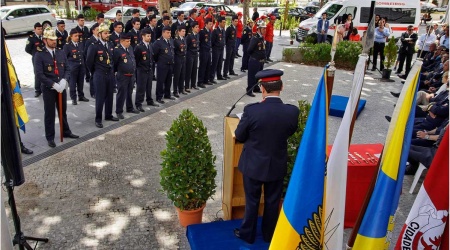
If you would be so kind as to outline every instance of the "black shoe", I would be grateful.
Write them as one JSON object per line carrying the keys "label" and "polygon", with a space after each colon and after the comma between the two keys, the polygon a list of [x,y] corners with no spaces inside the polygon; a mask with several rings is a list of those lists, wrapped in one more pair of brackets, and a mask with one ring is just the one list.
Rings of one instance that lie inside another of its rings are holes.
{"label": "black shoe", "polygon": [[218,82],[214,80],[210,80],[212,81],[208,81],[213,84],[217,84]]}
{"label": "black shoe", "polygon": [[401,83],[404,84],[405,82],[405,80],[401,80]]}
{"label": "black shoe", "polygon": [[[190,89],[185,89],[185,92],[190,93],[191,93]],[[195,89],[197,87],[194,86],[193,88]]]}
{"label": "black shoe", "polygon": [[242,57],[240,54],[236,53],[236,56],[241,57]]}
{"label": "black shoe", "polygon": [[68,134],[64,134],[63,137],[66,138],[70,138],[75,139],[79,138],[79,136],[72,133]]}
{"label": "black shoe", "polygon": [[117,93],[117,88],[114,88],[113,91],[113,93]]}
{"label": "black shoe", "polygon": [[181,97],[179,96],[178,93],[174,93],[173,96],[177,98]]}
{"label": "black shoe", "polygon": [[262,93],[260,89],[254,89],[253,92],[256,93]]}
{"label": "black shoe", "polygon": [[217,80],[228,80],[226,78],[222,77],[218,77]]}
{"label": "black shoe", "polygon": [[236,54],[235,57],[235,58],[239,58]]}
{"label": "black shoe", "polygon": [[117,114],[117,118],[122,119],[126,118],[124,117],[123,114]]}
{"label": "black shoe", "polygon": [[21,152],[24,154],[33,154],[33,151],[27,148],[23,145],[21,145]]}
{"label": "black shoe", "polygon": [[72,104],[75,105],[77,105],[78,104],[76,100],[72,100]]}
{"label": "black shoe", "polygon": [[156,76],[154,75],[152,80],[155,81],[157,80]]}
{"label": "black shoe", "polygon": [[54,141],[55,140],[48,140],[48,146],[53,148],[57,146],[56,145]]}
{"label": "black shoe", "polygon": [[127,113],[131,113],[138,114],[140,113],[138,110],[134,109],[127,111]]}
{"label": "black shoe", "polygon": [[240,70],[240,71],[245,73],[246,71],[243,69]]}
{"label": "black shoe", "polygon": [[110,118],[105,118],[105,120],[110,121],[119,121],[119,118],[113,116]]}
{"label": "black shoe", "polygon": [[405,171],[405,175],[415,175],[416,172],[418,168],[418,166],[416,166],[408,165],[407,167],[406,165]]}
{"label": "black shoe", "polygon": [[79,97],[79,100],[77,101],[88,102],[89,102],[89,98],[88,100],[87,98],[83,96],[84,97]]}
{"label": "black shoe", "polygon": [[208,82],[204,84],[208,85],[212,85],[214,84],[210,82]]}
{"label": "black shoe", "polygon": [[182,90],[181,94],[185,95],[189,94],[187,92],[183,91]]}
{"label": "black shoe", "polygon": [[391,122],[391,116],[385,116],[385,119],[389,122]]}
{"label": "black shoe", "polygon": [[396,74],[398,75],[401,74],[401,71],[396,71],[395,75]]}
{"label": "black shoe", "polygon": [[247,93],[248,96],[255,97],[255,94],[251,93]]}
{"label": "black shoe", "polygon": [[269,61],[267,60],[265,60],[264,63],[269,63]]}
{"label": "black shoe", "polygon": [[162,100],[155,100],[159,103],[162,104],[166,103]]}
{"label": "black shoe", "polygon": [[371,71],[375,71],[376,69],[377,68],[372,68]]}
{"label": "black shoe", "polygon": [[41,92],[35,92],[35,97],[39,97],[41,94]]}
{"label": "black shoe", "polygon": [[140,106],[135,108],[137,109],[137,110],[141,112],[145,112],[145,110]]}
{"label": "black shoe", "polygon": [[193,89],[198,90],[200,89],[198,88],[203,84],[198,84],[199,87],[196,86],[197,87],[193,87]]}
{"label": "black shoe", "polygon": [[223,78],[230,79],[232,79],[228,76],[223,76]]}
{"label": "black shoe", "polygon": [[176,100],[176,98],[172,96],[168,96],[170,97],[164,97],[164,99],[172,100]]}
{"label": "black shoe", "polygon": [[397,76],[400,78],[406,80],[406,77],[408,76],[404,75],[400,75],[402,76]]}
{"label": "black shoe", "polygon": [[230,74],[230,75],[235,76],[239,75],[234,72],[233,72],[231,73]]}
{"label": "black shoe", "polygon": [[398,98],[400,94],[401,93],[396,93],[391,91],[390,94],[393,96]]}
{"label": "black shoe", "polygon": [[157,107],[158,107],[160,106],[152,101],[148,102],[147,101],[147,105]]}
{"label": "black shoe", "polygon": [[274,61],[270,59],[270,58],[268,59],[267,60],[267,61],[272,62]]}
{"label": "black shoe", "polygon": [[[95,126],[99,128],[103,128],[103,124],[100,122],[95,122]],[[117,119],[117,118],[116,117],[116,119]]]}
{"label": "black shoe", "polygon": [[197,86],[201,88],[206,88],[206,86],[202,84]]}
{"label": "black shoe", "polygon": [[235,237],[240,239],[250,244],[252,244],[255,242],[249,242],[246,240],[242,238],[241,238],[239,229],[238,228],[234,228],[236,229],[233,229],[233,233]]}
{"label": "black shoe", "polygon": [[88,78],[84,80],[88,83],[90,82],[90,79]]}

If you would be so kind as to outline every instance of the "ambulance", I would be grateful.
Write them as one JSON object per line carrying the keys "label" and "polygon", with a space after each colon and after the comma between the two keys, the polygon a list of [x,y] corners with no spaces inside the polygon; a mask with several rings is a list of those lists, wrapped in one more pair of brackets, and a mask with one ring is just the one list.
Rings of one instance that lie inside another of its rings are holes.
{"label": "ambulance", "polygon": [[[353,18],[353,27],[357,28],[359,34],[362,38],[363,33],[367,28],[369,22],[370,8],[372,0],[338,0],[336,1],[330,1],[323,6],[316,14],[314,17],[302,21],[299,25],[296,40],[299,42],[305,41],[305,38],[309,36],[317,37],[317,26],[318,22],[322,17],[322,13],[327,13],[327,17],[330,27],[327,36],[327,42],[331,43],[338,20],[341,20],[344,14],[352,14]],[[392,32],[391,35],[398,39],[406,30],[409,25],[413,25],[417,33],[420,22],[420,1],[416,0],[380,0],[375,2],[375,13],[383,17],[387,17],[388,23]]]}

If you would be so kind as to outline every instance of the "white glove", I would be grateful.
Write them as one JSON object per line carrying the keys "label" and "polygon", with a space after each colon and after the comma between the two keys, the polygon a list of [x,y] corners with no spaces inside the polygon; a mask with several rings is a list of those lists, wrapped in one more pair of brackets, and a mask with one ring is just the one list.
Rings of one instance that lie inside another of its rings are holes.
{"label": "white glove", "polygon": [[61,85],[63,90],[66,89],[67,85],[67,81],[65,79],[61,79],[59,83],[59,85]]}
{"label": "white glove", "polygon": [[56,83],[55,82],[52,88],[53,89],[60,93],[61,93],[65,90],[64,89],[60,84]]}

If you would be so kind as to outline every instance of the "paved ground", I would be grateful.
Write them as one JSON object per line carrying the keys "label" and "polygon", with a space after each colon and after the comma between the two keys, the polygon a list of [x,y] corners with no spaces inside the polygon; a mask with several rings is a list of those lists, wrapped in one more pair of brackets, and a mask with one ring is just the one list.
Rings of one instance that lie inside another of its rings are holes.
{"label": "paved ground", "polygon": [[[25,41],[24,36],[6,40],[22,83],[24,96],[30,119],[27,125],[27,134],[23,135],[24,143],[35,151],[35,155],[23,159],[27,165],[25,169],[26,183],[16,189],[16,197],[23,228],[28,235],[50,237],[50,243],[40,245],[38,249],[189,249],[184,230],[178,224],[172,203],[159,190],[160,151],[165,147],[164,135],[173,120],[185,108],[191,109],[204,123],[207,128],[213,151],[217,157],[216,164],[218,175],[216,179],[218,186],[216,194],[206,207],[204,217],[205,223],[221,216],[221,190],[223,149],[223,118],[234,101],[244,93],[246,84],[245,75],[241,75],[221,84],[212,86],[159,108],[153,108],[139,115],[125,114],[127,118],[120,123],[105,122],[106,127],[99,131],[93,124],[93,101],[75,106],[68,104],[68,119],[73,132],[82,136],[79,140],[68,140],[56,148],[49,150],[44,137],[42,99],[33,97],[31,66],[30,57],[23,52]],[[352,143],[384,143],[388,125],[383,116],[392,114],[396,99],[388,95],[389,91],[398,91],[402,86],[399,82],[385,83],[374,80],[380,75],[368,73],[362,95],[367,101],[367,106],[356,122]],[[285,102],[296,104],[297,100],[312,100],[318,81],[323,69],[280,62],[270,67],[285,70],[285,88],[282,97]],[[412,180],[407,176],[398,214],[398,223],[394,235],[398,235],[399,229],[407,215],[415,196],[406,192]],[[334,88],[334,94],[349,95],[351,86],[352,72],[337,70]],[[329,143],[333,142],[341,119],[329,117]],[[287,34],[282,37],[277,37],[273,55],[277,59],[281,59],[281,49],[288,41]],[[241,112],[245,105],[261,98],[244,97],[238,104],[235,112]],[[240,68],[237,61],[235,68]]]}

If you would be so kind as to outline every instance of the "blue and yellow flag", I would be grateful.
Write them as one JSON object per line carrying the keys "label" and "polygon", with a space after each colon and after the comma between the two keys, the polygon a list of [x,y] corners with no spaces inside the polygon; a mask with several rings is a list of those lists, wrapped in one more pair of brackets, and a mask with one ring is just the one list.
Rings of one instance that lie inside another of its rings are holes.
{"label": "blue and yellow flag", "polygon": [[389,128],[381,161],[381,165],[374,190],[357,235],[353,248],[355,250],[381,250],[389,248],[390,240],[394,224],[393,217],[397,208],[404,174],[404,170],[410,145],[414,116],[415,99],[422,61],[416,61],[404,86],[395,108]]}
{"label": "blue and yellow flag", "polygon": [[324,190],[325,166],[327,157],[326,153],[327,135],[327,124],[328,108],[327,91],[325,77],[325,69],[317,89],[308,118],[302,139],[294,166],[284,202],[270,246],[271,250],[288,249],[320,249],[323,241],[322,224],[322,209]]}
{"label": "blue and yellow flag", "polygon": [[3,41],[6,58],[7,64],[7,77],[9,80],[12,92],[12,99],[16,124],[16,126],[23,130],[25,133],[25,125],[29,120],[25,105],[23,99],[21,92],[20,87],[19,81],[13,64],[11,58],[10,54],[5,41]]}

